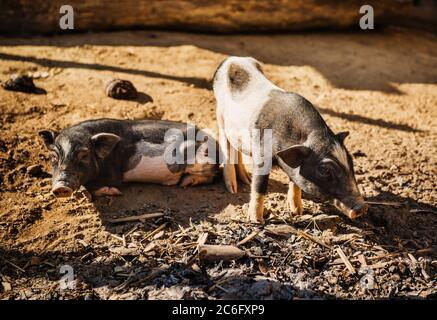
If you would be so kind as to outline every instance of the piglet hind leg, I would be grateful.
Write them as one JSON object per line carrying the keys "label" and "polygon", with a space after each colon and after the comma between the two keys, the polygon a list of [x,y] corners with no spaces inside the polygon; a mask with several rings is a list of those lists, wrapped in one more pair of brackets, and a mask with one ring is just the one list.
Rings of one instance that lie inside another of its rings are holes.
{"label": "piglet hind leg", "polygon": [[115,187],[111,187],[105,186],[93,191],[93,195],[98,197],[99,196],[120,196],[122,195],[121,191],[117,188]]}
{"label": "piglet hind leg", "polygon": [[231,145],[228,140],[224,128],[224,121],[223,116],[219,108],[217,110],[217,119],[219,130],[219,145],[222,153],[224,157],[224,162],[223,177],[225,184],[226,189],[231,193],[237,193],[238,191],[237,175],[236,172],[235,163],[232,158],[235,154],[235,150]]}
{"label": "piglet hind leg", "polygon": [[236,170],[238,177],[240,181],[247,185],[250,185],[251,181],[250,175],[249,175],[243,162],[242,152],[240,151],[238,151],[238,162],[236,166]]}
{"label": "piglet hind leg", "polygon": [[226,187],[229,192],[234,193],[234,194],[238,192],[238,187],[236,167],[234,157],[235,156],[237,151],[236,151],[229,142],[230,141],[226,141],[227,151],[226,149],[227,158],[226,156],[226,161],[224,165],[223,176],[225,184]]}
{"label": "piglet hind leg", "polygon": [[297,185],[290,181],[287,196],[287,207],[291,212],[293,214],[298,215],[302,215],[303,213],[303,208],[301,196],[302,194],[301,190]]}

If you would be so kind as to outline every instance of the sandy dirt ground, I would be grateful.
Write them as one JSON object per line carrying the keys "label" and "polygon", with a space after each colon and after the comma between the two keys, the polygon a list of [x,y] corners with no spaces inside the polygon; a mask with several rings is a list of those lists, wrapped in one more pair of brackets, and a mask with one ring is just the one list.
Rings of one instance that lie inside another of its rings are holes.
{"label": "sandy dirt ground", "polygon": [[[358,33],[320,33],[220,36],[151,31],[76,34],[65,36],[22,38],[0,38],[0,80],[6,81],[12,73],[49,73],[33,81],[47,94],[29,94],[0,90],[0,281],[0,297],[18,299],[77,299],[268,298],[425,298],[436,297],[437,191],[437,37],[431,34],[400,29],[390,29],[380,32]],[[271,177],[267,207],[269,215],[265,228],[246,224],[244,212],[249,196],[249,187],[241,185],[237,196],[227,193],[221,180],[211,185],[187,188],[134,184],[123,186],[123,197],[103,198],[90,202],[81,191],[67,199],[57,199],[51,194],[49,156],[36,132],[45,128],[59,130],[86,119],[106,117],[124,119],[167,119],[193,122],[216,133],[215,101],[209,83],[217,66],[228,55],[253,56],[262,62],[265,73],[278,86],[303,95],[317,106],[333,131],[351,131],[346,144],[354,158],[358,183],[367,200],[393,202],[397,205],[372,205],[367,216],[352,222],[331,206],[304,200],[305,217],[290,218],[285,205],[287,177],[277,169]],[[253,232],[259,234],[241,247],[261,257],[209,264],[197,261],[195,248],[198,237],[205,232],[209,234],[208,243],[235,244]],[[105,96],[103,84],[112,77],[130,80],[142,94],[137,101],[118,101]],[[165,213],[164,217],[153,220],[114,224],[107,219],[153,212]],[[75,276],[74,289],[61,290],[61,265],[71,265]],[[360,274],[361,254],[372,268],[373,287],[362,287]],[[336,223],[323,229],[311,216],[333,215]],[[286,225],[296,227],[297,234],[284,235],[267,229]],[[339,259],[336,248],[342,249],[357,271],[352,273]]]}

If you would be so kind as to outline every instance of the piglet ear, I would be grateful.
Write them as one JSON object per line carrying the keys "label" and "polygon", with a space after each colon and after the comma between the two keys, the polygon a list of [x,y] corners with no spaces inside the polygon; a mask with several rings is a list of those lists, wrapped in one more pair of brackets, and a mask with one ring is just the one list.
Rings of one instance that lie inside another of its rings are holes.
{"label": "piglet ear", "polygon": [[310,154],[311,153],[311,149],[305,146],[301,145],[296,145],[280,151],[275,155],[283,161],[289,166],[293,168],[295,168],[299,167]]}
{"label": "piglet ear", "polygon": [[103,159],[106,158],[121,139],[118,135],[113,134],[109,133],[100,133],[91,137],[91,139],[95,152],[99,158]]}
{"label": "piglet ear", "polygon": [[349,131],[344,131],[346,132],[341,132],[336,134],[336,138],[341,142],[343,143],[346,137],[349,136],[350,131],[349,133]]}
{"label": "piglet ear", "polygon": [[53,144],[57,135],[57,133],[53,131],[49,130],[42,130],[38,132],[38,135],[42,138],[45,145],[48,149]]}

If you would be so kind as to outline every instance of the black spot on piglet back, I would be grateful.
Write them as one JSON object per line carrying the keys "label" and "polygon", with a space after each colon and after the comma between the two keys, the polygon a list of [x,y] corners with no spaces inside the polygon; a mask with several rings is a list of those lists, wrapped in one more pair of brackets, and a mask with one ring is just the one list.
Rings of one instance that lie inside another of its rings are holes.
{"label": "black spot on piglet back", "polygon": [[228,69],[228,73],[229,83],[231,91],[240,91],[247,87],[248,84],[250,80],[250,76],[248,72],[239,66],[235,64],[231,64]]}

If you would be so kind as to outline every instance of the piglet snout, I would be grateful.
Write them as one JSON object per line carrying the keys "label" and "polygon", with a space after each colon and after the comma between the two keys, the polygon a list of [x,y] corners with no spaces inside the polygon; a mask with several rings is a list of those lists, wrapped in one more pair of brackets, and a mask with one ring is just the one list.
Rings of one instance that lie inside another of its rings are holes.
{"label": "piglet snout", "polygon": [[340,201],[336,199],[334,201],[334,205],[339,209],[347,216],[351,219],[355,219],[362,216],[366,214],[368,209],[368,206],[361,197],[357,200],[355,199],[353,200],[349,198],[347,199],[343,199],[343,201]]}
{"label": "piglet snout", "polygon": [[53,194],[57,197],[68,197],[72,195],[73,191],[73,189],[72,189],[61,182],[59,182],[55,184],[52,189]]}

